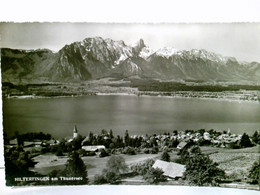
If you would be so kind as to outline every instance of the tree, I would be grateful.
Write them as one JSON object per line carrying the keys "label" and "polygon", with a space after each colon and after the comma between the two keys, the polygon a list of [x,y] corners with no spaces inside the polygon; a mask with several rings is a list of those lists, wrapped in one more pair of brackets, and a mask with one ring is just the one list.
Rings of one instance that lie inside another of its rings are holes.
{"label": "tree", "polygon": [[165,161],[170,162],[170,156],[166,150],[162,153],[161,158],[161,160]]}
{"label": "tree", "polygon": [[104,129],[101,130],[101,135],[107,135],[108,134],[106,130]]}
{"label": "tree", "polygon": [[151,152],[153,154],[157,154],[159,150],[158,146],[153,146]]}
{"label": "tree", "polygon": [[36,176],[35,175],[33,172],[29,171],[29,168],[34,166],[35,163],[33,161],[30,155],[29,156],[29,152],[25,152],[22,148],[19,148],[15,149],[5,150],[5,160],[6,180],[6,185],[10,186],[15,185],[26,185],[25,183],[23,184],[23,182],[17,182],[13,179],[16,177]]}
{"label": "tree", "polygon": [[95,184],[111,183],[112,184],[120,182],[121,174],[126,172],[128,170],[128,166],[126,165],[125,160],[122,156],[111,156],[107,162],[106,167],[107,168],[103,169],[103,175],[96,175],[94,181]]}
{"label": "tree", "polygon": [[174,130],[173,133],[174,136],[178,135],[178,131],[176,130]]}
{"label": "tree", "polygon": [[110,139],[113,139],[114,137],[112,129],[110,129],[109,134]]}
{"label": "tree", "polygon": [[153,159],[149,159],[145,161],[145,162],[137,164],[131,167],[131,169],[132,171],[137,173],[143,176],[144,175],[146,174],[148,170],[152,167],[155,162]]}
{"label": "tree", "polygon": [[190,150],[187,161],[186,162],[186,169],[184,173],[184,178],[188,180],[191,184],[200,185],[198,186],[209,185],[218,185],[219,181],[225,177],[225,172],[217,167],[219,165],[210,159],[208,155],[202,154],[199,147],[197,146],[193,146]]}
{"label": "tree", "polygon": [[93,145],[94,137],[94,136],[93,132],[90,131],[89,133],[88,140],[84,141],[83,145]]}
{"label": "tree", "polygon": [[241,138],[240,142],[240,146],[241,148],[250,147],[254,145],[252,144],[250,139],[248,135],[245,133],[244,133]]}
{"label": "tree", "polygon": [[129,145],[129,141],[130,137],[129,138],[128,130],[126,130],[124,139],[126,147],[127,146]]}
{"label": "tree", "polygon": [[257,132],[259,131],[255,131],[253,135],[252,136],[252,140],[255,142],[253,143],[260,144],[260,133]]}
{"label": "tree", "polygon": [[143,176],[143,180],[144,179],[151,184],[158,184],[160,182],[166,181],[166,177],[163,175],[163,171],[161,169],[157,168],[155,169],[152,167],[154,163],[154,161],[153,159],[149,159],[144,162],[145,163],[137,164],[131,167],[131,170],[136,173]]}
{"label": "tree", "polygon": [[79,134],[76,138],[73,139],[72,144],[72,149],[75,150],[81,149],[81,144],[84,139],[84,137]]}
{"label": "tree", "polygon": [[199,132],[197,133],[200,133],[202,136],[205,132],[205,129],[201,129],[197,131]]}
{"label": "tree", "polygon": [[59,156],[63,156],[63,154],[62,150],[58,149],[60,150],[57,150],[56,155]]}
{"label": "tree", "polygon": [[254,163],[251,168],[249,172],[248,178],[251,180],[249,182],[253,184],[260,184],[259,176],[260,172],[260,167],[259,162],[254,162]]}
{"label": "tree", "polygon": [[4,141],[4,145],[10,144],[9,143],[9,139],[7,135],[6,131],[3,132]]}
{"label": "tree", "polygon": [[179,143],[178,139],[173,139],[170,146],[174,148],[176,148],[177,147]]}
{"label": "tree", "polygon": [[102,148],[100,151],[100,153],[99,157],[105,157],[109,155],[106,151],[106,150]]}
{"label": "tree", "polygon": [[111,156],[107,162],[106,166],[108,170],[111,170],[109,171],[117,173],[119,174],[123,173],[128,170],[128,166],[126,165],[125,160],[122,156]]}
{"label": "tree", "polygon": [[86,167],[84,163],[77,152],[72,152],[69,159],[67,160],[66,165],[64,172],[65,176],[70,177],[79,177],[83,178],[81,180],[77,180],[66,182],[64,183],[69,184],[84,184],[88,183],[87,172]]}

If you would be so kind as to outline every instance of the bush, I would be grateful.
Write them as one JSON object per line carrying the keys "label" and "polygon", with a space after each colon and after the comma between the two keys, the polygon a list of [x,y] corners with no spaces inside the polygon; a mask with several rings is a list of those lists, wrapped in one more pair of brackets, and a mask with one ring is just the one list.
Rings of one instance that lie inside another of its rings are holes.
{"label": "bush", "polygon": [[143,177],[145,180],[151,184],[158,184],[159,182],[163,182],[167,180],[165,176],[162,174],[164,173],[161,169],[157,168],[156,169],[151,167],[151,168],[148,169],[146,173]]}
{"label": "bush", "polygon": [[54,145],[50,146],[50,152],[52,153],[56,153],[58,150],[58,146],[57,145]]}
{"label": "bush", "polygon": [[101,149],[100,152],[99,158],[100,157],[105,157],[109,155],[106,151],[105,149]]}
{"label": "bush", "polygon": [[143,177],[148,183],[153,184],[158,184],[160,182],[166,181],[166,177],[164,175],[163,177],[163,172],[162,170],[157,168],[155,169],[152,167],[154,163],[154,161],[153,159],[149,159],[144,162],[145,163],[140,163],[133,166],[131,168],[132,171],[139,174],[140,175],[144,176]]}
{"label": "bush", "polygon": [[157,154],[159,150],[160,149],[156,146],[154,146],[151,151],[152,154]]}
{"label": "bush", "polygon": [[79,149],[78,151],[79,155],[83,156],[87,156],[87,151],[83,149]]}
{"label": "bush", "polygon": [[136,152],[134,148],[132,147],[126,147],[123,152],[125,154],[132,155],[136,155]]}
{"label": "bush", "polygon": [[145,154],[149,154],[150,152],[150,150],[149,149],[145,149],[144,152]]}
{"label": "bush", "polygon": [[105,176],[103,175],[95,175],[94,180],[94,184],[98,184],[96,185],[103,184],[108,183],[108,182]]}
{"label": "bush", "polygon": [[114,143],[110,143],[109,146],[110,149],[114,149],[115,148],[115,144]]}
{"label": "bush", "polygon": [[132,171],[137,173],[141,175],[145,175],[148,170],[152,167],[155,161],[153,159],[149,159],[145,161],[145,162],[137,164],[131,167],[131,169]]}
{"label": "bush", "polygon": [[112,170],[104,169],[103,172],[104,177],[107,182],[107,183],[114,184],[119,183],[120,181],[120,174],[113,171]]}
{"label": "bush", "polygon": [[63,154],[62,150],[59,150],[56,152],[56,156],[63,156]]}
{"label": "bush", "polygon": [[239,144],[235,142],[231,142],[229,145],[229,148],[234,149],[239,149],[240,148]]}
{"label": "bush", "polygon": [[40,151],[41,154],[44,154],[50,152],[50,148],[48,147],[42,147]]}

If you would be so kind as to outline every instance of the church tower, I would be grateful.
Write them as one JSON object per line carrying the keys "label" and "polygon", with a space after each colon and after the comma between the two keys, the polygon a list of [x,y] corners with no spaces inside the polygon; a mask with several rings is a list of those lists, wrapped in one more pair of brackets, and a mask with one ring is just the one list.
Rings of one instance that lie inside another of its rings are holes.
{"label": "church tower", "polygon": [[76,124],[74,127],[73,134],[73,139],[77,137],[78,136],[78,132]]}

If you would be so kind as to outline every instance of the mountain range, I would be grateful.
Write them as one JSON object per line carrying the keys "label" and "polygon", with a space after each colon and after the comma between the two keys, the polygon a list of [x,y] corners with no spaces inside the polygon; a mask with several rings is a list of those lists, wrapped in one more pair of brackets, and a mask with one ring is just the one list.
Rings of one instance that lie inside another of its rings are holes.
{"label": "mountain range", "polygon": [[224,57],[218,54],[201,49],[183,50],[178,50],[174,48],[168,47],[161,48],[157,50],[153,50],[146,45],[142,39],[131,45],[127,45],[122,41],[115,41],[111,39],[104,39],[100,37],[87,38],[80,42],[75,42],[65,46],[57,52],[53,52],[47,49],[29,50],[2,48],[1,52],[2,82],[34,82],[38,81],[55,82],[76,82],[107,77],[118,77],[122,78],[126,77],[137,76],[144,79],[149,78],[167,80],[185,80],[189,79],[193,80],[214,81],[260,81],[260,63],[256,62],[239,62],[233,57]]}

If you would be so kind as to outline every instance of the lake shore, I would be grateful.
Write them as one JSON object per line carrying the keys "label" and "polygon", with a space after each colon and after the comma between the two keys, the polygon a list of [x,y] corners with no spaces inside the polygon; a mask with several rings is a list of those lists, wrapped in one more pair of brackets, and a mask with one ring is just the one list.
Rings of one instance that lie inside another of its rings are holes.
{"label": "lake shore", "polygon": [[[260,103],[260,101],[251,99],[250,100],[246,99],[242,99],[238,97],[235,97],[237,98],[227,96],[225,97],[212,97],[212,95],[204,96],[203,95],[199,96],[200,95],[194,96],[189,96],[186,94],[190,94],[193,92],[189,91],[188,91],[185,93],[182,92],[182,95],[178,94],[166,95],[168,94],[163,94],[160,92],[149,92],[148,94],[143,92],[132,93],[122,92],[115,92],[111,93],[103,92],[96,92],[91,94],[91,96],[123,96],[152,97],[167,98],[186,99],[197,99],[212,100],[216,100],[234,102],[245,102],[256,103]],[[67,95],[47,96],[27,95],[18,95],[5,97],[8,99],[28,99],[47,98],[62,98],[77,97],[90,96],[88,95],[84,95],[79,94],[75,95]],[[212,93],[210,92],[205,92],[208,93]]]}

